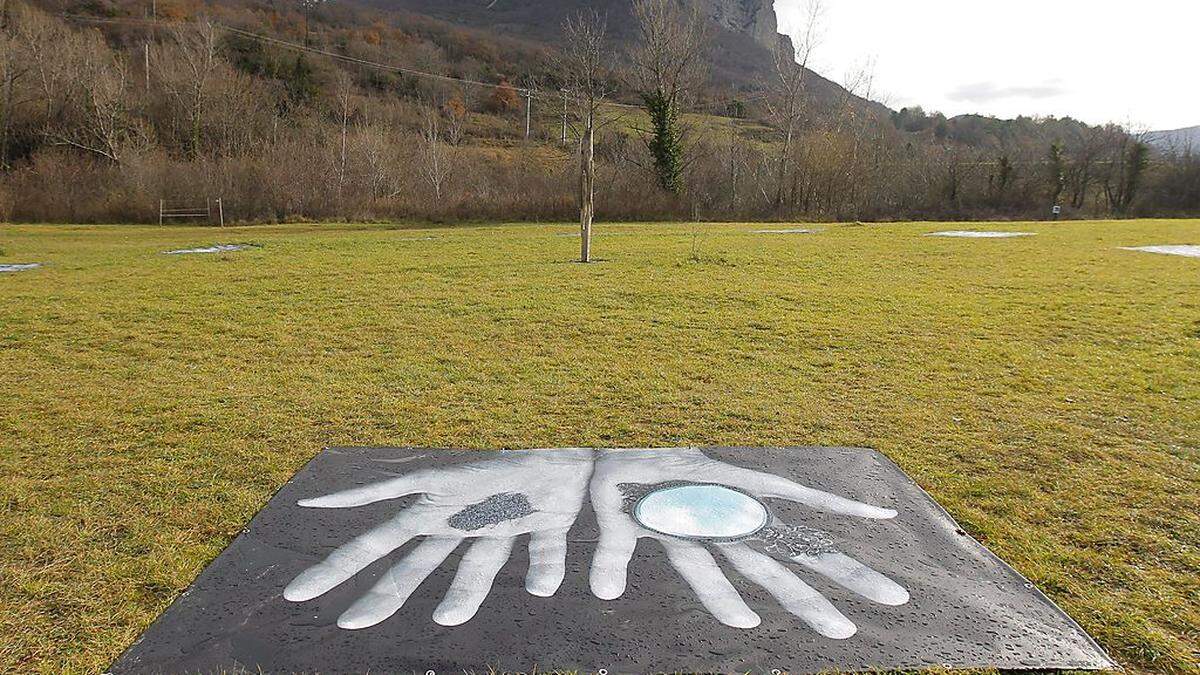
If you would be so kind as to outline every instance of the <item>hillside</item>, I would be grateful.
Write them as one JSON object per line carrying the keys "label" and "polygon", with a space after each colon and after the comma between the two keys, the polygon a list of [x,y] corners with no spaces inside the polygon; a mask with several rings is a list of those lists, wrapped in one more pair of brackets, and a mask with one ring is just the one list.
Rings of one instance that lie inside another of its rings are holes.
{"label": "hillside", "polygon": [[1172,154],[1183,154],[1200,150],[1200,125],[1181,129],[1162,131],[1155,131],[1147,133],[1145,137],[1147,142],[1161,152]]}
{"label": "hillside", "polygon": [[[557,45],[563,23],[569,18],[585,11],[595,11],[606,19],[610,35],[617,43],[627,43],[633,39],[635,31],[631,0],[496,0],[490,3],[482,0],[361,0],[370,6],[387,11],[399,10],[435,18],[460,26],[484,29],[494,34],[519,37],[549,45]],[[711,21],[714,69],[743,85],[753,85],[752,79],[765,74],[771,62],[769,50],[781,39],[790,49],[790,40],[777,34],[777,23],[772,0],[697,0],[701,6],[701,12]]]}
{"label": "hillside", "polygon": [[[499,0],[493,4],[462,0],[337,1],[306,6],[256,0],[156,0],[153,11],[141,0],[35,0],[41,9],[10,1],[2,72],[11,73],[0,144],[0,219],[48,221],[157,221],[159,200],[195,204],[219,197],[232,220],[349,219],[567,219],[573,217],[577,189],[572,124],[564,141],[560,24],[583,0]],[[956,117],[910,109],[890,111],[815,76],[808,81],[807,103],[789,141],[766,105],[774,20],[756,0],[702,0],[711,24],[710,80],[685,113],[685,190],[670,195],[650,178],[645,119],[623,63],[633,32],[628,0],[598,0],[611,25],[611,100],[597,144],[598,214],[605,219],[679,218],[857,220],[1042,216],[1057,201],[1069,215],[1182,214],[1200,211],[1196,162],[1156,160],[1148,169],[1122,129],[1090,127],[1072,119]],[[536,89],[528,114],[520,89]]]}
{"label": "hillside", "polygon": [[[498,0],[491,2],[480,0],[359,0],[367,6],[390,13],[399,12],[444,22],[456,27],[484,31],[487,35],[513,38],[555,49],[559,47],[562,25],[569,18],[581,12],[594,10],[606,18],[610,36],[617,45],[628,45],[634,38],[636,29],[632,12],[632,0]],[[710,66],[713,86],[723,91],[742,94],[759,92],[773,73],[772,51],[778,43],[791,52],[791,40],[777,32],[778,26],[772,0],[697,0],[702,14],[710,21]],[[809,94],[819,107],[831,108],[847,96],[844,88],[814,72],[810,72]],[[858,105],[879,115],[887,111],[881,105],[858,99]]]}

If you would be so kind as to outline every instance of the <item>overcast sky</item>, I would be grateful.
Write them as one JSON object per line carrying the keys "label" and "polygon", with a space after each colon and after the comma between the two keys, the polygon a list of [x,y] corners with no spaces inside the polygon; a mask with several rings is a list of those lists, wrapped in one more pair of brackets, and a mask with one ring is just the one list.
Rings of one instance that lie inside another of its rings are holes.
{"label": "overcast sky", "polygon": [[[1114,121],[1154,130],[1200,125],[1200,0],[1001,0],[983,3],[976,0],[824,0],[823,39],[815,52],[812,65],[817,72],[839,82],[870,59],[875,59],[875,98],[894,108],[917,105],[949,114],[979,113],[1009,118],[1020,114],[1070,116],[1092,123]],[[781,31],[794,35],[801,28],[803,0],[775,0]]]}

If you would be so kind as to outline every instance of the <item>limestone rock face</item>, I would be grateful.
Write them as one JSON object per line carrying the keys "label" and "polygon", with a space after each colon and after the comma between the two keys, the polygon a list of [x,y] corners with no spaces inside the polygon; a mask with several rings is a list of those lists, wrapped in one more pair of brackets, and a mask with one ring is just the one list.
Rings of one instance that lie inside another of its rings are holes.
{"label": "limestone rock face", "polygon": [[716,24],[732,32],[745,35],[769,50],[774,50],[777,45],[782,45],[789,55],[793,53],[792,44],[789,37],[778,34],[778,23],[773,0],[695,0],[699,5],[701,12]]}
{"label": "limestone rock face", "polygon": [[774,9],[774,0],[697,0],[703,12],[716,23],[731,30],[749,35],[768,48],[773,48],[778,34],[777,18]]}
{"label": "limestone rock face", "polygon": [[[632,10],[634,0],[360,0],[368,5],[425,15],[459,25],[481,29],[501,35],[555,44],[561,39],[561,26],[566,19],[586,10],[593,10],[606,17],[610,38],[617,43],[628,43],[635,38],[636,28]],[[757,81],[772,70],[772,58],[763,52],[773,50],[781,43],[790,54],[792,44],[788,37],[777,35],[778,23],[773,0],[677,0],[684,3],[693,3],[713,25],[711,54],[714,75],[729,81],[746,83]]]}

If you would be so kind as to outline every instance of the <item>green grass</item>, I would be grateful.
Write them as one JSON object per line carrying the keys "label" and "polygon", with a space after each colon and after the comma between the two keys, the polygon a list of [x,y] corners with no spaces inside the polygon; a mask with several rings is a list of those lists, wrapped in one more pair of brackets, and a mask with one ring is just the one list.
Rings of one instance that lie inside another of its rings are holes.
{"label": "green grass", "polygon": [[[2,226],[0,262],[47,262],[42,270],[0,276],[0,671],[99,671],[124,649],[229,541],[287,478],[327,443],[494,447],[810,444],[871,446],[893,458],[973,533],[1054,598],[1126,666],[1141,671],[1195,671],[1200,615],[1200,260],[1116,250],[1123,245],[1200,242],[1200,220],[983,225],[1037,231],[1040,236],[1009,240],[960,240],[921,237],[940,225],[829,226],[819,235],[754,235],[750,225],[600,226],[595,248],[603,264],[571,264],[578,243],[568,226],[510,226],[425,230],[321,226],[244,228]],[[254,241],[266,247],[229,255],[173,257],[159,250],[226,241]]]}

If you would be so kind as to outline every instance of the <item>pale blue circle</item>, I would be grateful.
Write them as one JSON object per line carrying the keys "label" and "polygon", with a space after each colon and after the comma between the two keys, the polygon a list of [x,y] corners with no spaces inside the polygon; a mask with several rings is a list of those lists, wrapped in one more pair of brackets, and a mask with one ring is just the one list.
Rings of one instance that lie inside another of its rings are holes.
{"label": "pale blue circle", "polygon": [[766,507],[759,501],[741,492],[720,485],[687,485],[660,489],[650,493],[639,501],[634,510],[634,518],[644,527],[664,534],[687,538],[734,539],[752,534],[766,525],[769,517]]}

